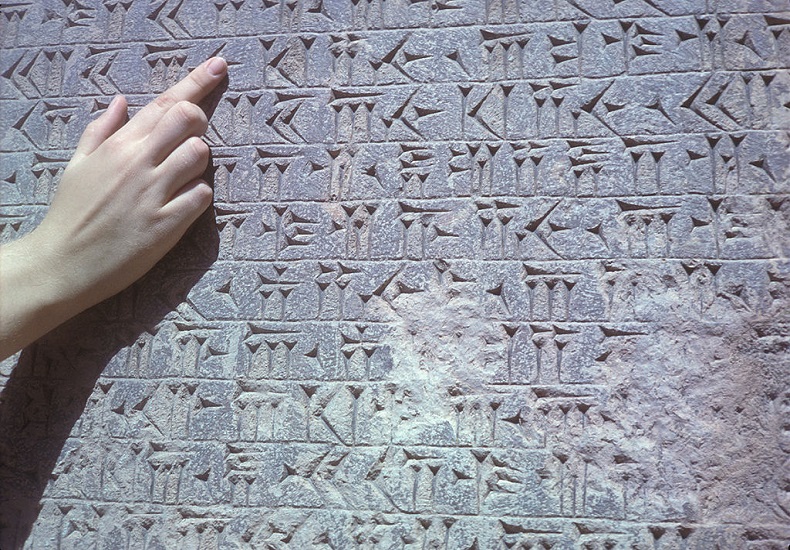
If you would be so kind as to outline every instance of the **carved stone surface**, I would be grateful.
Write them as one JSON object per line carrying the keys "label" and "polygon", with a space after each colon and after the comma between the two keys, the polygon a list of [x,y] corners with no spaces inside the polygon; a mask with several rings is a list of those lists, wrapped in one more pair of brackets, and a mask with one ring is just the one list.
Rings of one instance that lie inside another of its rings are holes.
{"label": "carved stone surface", "polygon": [[209,103],[215,207],[151,273],[127,291],[91,310],[0,366],[0,548],[129,549],[331,548],[566,549],[786,548],[790,540],[790,162],[790,3],[786,0],[350,0],[25,0],[0,4],[0,235],[8,241],[38,223],[84,126],[120,92],[136,110],[211,54],[230,62],[229,82]]}

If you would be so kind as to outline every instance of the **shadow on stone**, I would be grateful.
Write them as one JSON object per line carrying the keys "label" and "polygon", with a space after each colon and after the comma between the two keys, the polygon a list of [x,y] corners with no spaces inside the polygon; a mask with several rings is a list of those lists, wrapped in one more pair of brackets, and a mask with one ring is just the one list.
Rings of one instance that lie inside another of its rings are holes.
{"label": "shadow on stone", "polygon": [[[0,396],[0,549],[22,548],[42,508],[41,498],[50,483],[57,480],[55,467],[69,437],[80,430],[79,423],[105,367],[118,355],[127,353],[143,333],[155,331],[155,327],[184,300],[190,290],[217,258],[219,243],[213,209],[208,209],[190,229],[178,245],[138,282],[119,294],[77,316],[23,351]],[[212,181],[211,174],[207,174],[207,180]]]}

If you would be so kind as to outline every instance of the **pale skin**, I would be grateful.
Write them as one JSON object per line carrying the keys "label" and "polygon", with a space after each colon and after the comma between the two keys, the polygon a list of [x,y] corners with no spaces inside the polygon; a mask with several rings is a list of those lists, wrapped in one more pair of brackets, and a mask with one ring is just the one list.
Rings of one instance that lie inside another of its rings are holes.
{"label": "pale skin", "polygon": [[142,109],[127,123],[127,102],[123,96],[116,97],[104,113],[88,125],[63,175],[49,210],[40,225],[29,234],[11,243],[0,246],[0,360],[9,357],[73,316],[121,291],[150,270],[176,243],[212,201],[212,189],[200,176],[206,170],[210,150],[201,137],[207,129],[207,116],[197,104],[221,82],[227,73],[227,64],[222,58],[212,58],[200,65],[185,78]]}

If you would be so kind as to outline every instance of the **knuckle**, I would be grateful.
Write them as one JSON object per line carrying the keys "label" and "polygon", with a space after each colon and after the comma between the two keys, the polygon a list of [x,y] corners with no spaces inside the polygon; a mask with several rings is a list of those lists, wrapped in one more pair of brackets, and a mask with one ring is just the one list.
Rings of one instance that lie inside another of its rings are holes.
{"label": "knuckle", "polygon": [[180,101],[173,107],[176,116],[182,120],[186,125],[190,126],[201,127],[206,119],[205,115],[200,107],[188,101]]}
{"label": "knuckle", "polygon": [[180,122],[184,122],[188,123],[192,115],[188,102],[180,101],[174,105],[171,109],[170,113]]}
{"label": "knuckle", "polygon": [[205,87],[205,78],[203,74],[199,71],[193,70],[187,75],[186,79],[190,80],[195,87],[201,88]]}
{"label": "knuckle", "polygon": [[163,110],[166,111],[172,107],[178,102],[170,95],[165,93],[156,97],[153,102],[154,105]]}
{"label": "knuckle", "polygon": [[192,137],[186,141],[188,148],[190,160],[196,163],[200,163],[204,165],[208,162],[209,156],[209,147],[203,140],[197,137]]}
{"label": "knuckle", "polygon": [[200,134],[201,134],[205,133],[208,129],[209,124],[208,123],[208,119],[206,115],[203,111],[203,110],[199,108],[200,112],[199,121],[199,130]]}
{"label": "knuckle", "polygon": [[201,203],[209,204],[213,197],[213,189],[205,182],[200,182],[196,187]]}

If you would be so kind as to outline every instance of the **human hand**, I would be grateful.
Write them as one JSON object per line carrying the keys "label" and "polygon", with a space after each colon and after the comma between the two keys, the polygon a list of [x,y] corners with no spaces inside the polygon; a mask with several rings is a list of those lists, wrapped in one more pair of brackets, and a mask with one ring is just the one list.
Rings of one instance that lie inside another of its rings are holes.
{"label": "human hand", "polygon": [[[0,266],[0,343],[18,336],[19,329],[32,314],[29,310],[36,309],[35,316],[44,313],[56,322],[37,334],[22,339],[21,347],[68,318],[124,289],[152,268],[176,243],[212,201],[212,188],[200,178],[208,163],[209,149],[200,137],[207,130],[207,118],[197,103],[210,93],[225,76],[228,66],[222,58],[213,58],[200,65],[185,78],[142,109],[127,123],[127,103],[122,96],[116,97],[104,113],[87,127],[63,175],[50,209],[41,224],[29,235],[5,247]],[[52,324],[52,320],[39,319],[39,324]]]}

